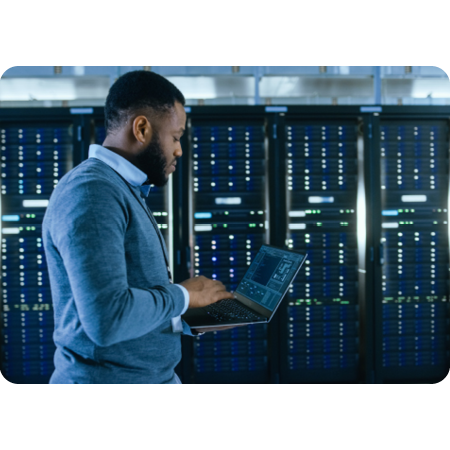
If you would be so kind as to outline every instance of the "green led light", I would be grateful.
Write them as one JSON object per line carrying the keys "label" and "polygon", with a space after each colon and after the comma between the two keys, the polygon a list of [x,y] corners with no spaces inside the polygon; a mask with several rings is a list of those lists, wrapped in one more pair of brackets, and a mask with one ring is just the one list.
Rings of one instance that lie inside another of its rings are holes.
{"label": "green led light", "polygon": [[316,225],[318,226],[322,226],[322,223],[321,222],[317,222]]}
{"label": "green led light", "polygon": [[227,215],[230,213],[227,211],[226,210],[224,214]]}
{"label": "green led light", "polygon": [[227,224],[223,224],[223,227],[226,228],[227,228],[228,225]]}

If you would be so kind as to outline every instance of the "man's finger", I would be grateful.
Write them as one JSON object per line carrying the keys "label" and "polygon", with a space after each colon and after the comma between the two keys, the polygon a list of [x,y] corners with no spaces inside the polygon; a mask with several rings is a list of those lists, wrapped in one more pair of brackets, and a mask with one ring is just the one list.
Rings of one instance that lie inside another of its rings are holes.
{"label": "man's finger", "polygon": [[218,291],[220,292],[216,292],[213,298],[218,300],[215,301],[218,301],[226,299],[233,299],[234,297],[234,295],[226,291]]}

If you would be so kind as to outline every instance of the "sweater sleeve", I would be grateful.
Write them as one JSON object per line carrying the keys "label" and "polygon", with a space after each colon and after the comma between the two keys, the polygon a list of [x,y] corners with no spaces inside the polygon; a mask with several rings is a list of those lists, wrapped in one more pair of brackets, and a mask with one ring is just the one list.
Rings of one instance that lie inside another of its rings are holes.
{"label": "sweater sleeve", "polygon": [[166,280],[161,280],[161,285],[149,286],[146,290],[128,286],[124,241],[128,218],[128,212],[121,194],[113,183],[91,180],[81,181],[77,180],[64,195],[60,195],[55,205],[51,230],[52,240],[63,260],[81,323],[88,337],[98,346],[108,346],[145,335],[166,321],[181,314],[185,306],[184,296],[180,288],[171,284]]}

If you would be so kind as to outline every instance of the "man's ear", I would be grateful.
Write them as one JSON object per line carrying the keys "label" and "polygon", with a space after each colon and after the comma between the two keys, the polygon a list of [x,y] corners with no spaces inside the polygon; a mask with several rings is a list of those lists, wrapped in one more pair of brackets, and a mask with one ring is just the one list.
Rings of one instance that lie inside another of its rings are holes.
{"label": "man's ear", "polygon": [[147,118],[147,117],[143,115],[139,115],[133,120],[132,127],[132,131],[135,138],[139,143],[146,145],[150,142],[152,137],[153,131],[151,124]]}

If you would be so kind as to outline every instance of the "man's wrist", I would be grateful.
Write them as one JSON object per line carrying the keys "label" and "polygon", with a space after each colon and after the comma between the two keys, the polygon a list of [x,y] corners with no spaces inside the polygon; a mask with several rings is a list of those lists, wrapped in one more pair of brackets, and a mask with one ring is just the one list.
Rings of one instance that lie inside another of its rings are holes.
{"label": "man's wrist", "polygon": [[188,290],[183,286],[179,284],[175,284],[175,286],[178,286],[182,291],[184,296],[185,304],[185,305],[180,315],[183,315],[187,310],[189,306],[189,303],[190,299]]}

